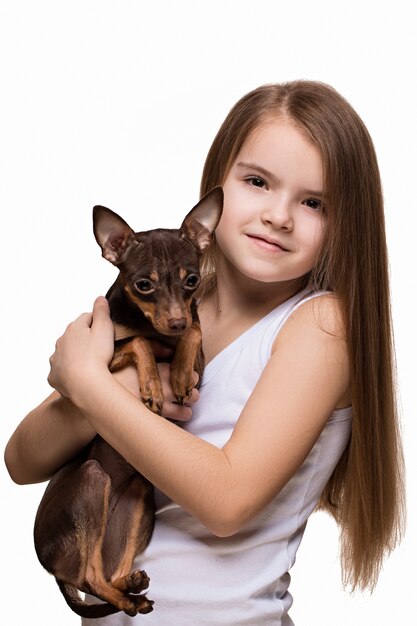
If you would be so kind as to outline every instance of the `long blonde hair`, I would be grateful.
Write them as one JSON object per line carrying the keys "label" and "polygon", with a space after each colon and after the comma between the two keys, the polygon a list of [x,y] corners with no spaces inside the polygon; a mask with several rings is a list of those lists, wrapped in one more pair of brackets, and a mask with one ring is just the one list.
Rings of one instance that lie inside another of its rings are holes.
{"label": "long blonde hair", "polygon": [[[266,120],[283,116],[291,121],[320,149],[324,171],[324,193],[327,216],[326,234],[318,263],[306,280],[313,288],[334,291],[338,296],[342,309],[349,355],[353,416],[351,440],[323,492],[319,507],[326,510],[335,518],[341,529],[341,554],[343,581],[353,587],[374,588],[383,560],[401,538],[404,522],[403,461],[395,394],[394,359],[390,307],[388,264],[381,183],[374,147],[366,127],[348,102],[331,87],[322,83],[301,80],[282,84],[264,85],[242,97],[229,113],[216,136],[207,156],[201,182],[201,196],[223,182],[248,136]],[[213,270],[213,255],[206,258],[206,269]],[[211,287],[216,277],[212,271]]]}

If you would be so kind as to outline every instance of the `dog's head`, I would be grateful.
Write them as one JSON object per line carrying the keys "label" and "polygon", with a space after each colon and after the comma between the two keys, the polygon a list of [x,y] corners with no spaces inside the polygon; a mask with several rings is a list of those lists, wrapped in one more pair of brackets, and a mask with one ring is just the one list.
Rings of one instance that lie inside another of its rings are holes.
{"label": "dog's head", "polygon": [[223,205],[223,192],[221,187],[215,187],[188,213],[179,229],[158,229],[135,233],[129,225],[117,214],[105,207],[95,206],[93,210],[93,225],[95,237],[102,250],[102,256],[119,268],[122,286],[131,301],[136,304],[158,332],[167,335],[177,335],[189,328],[192,322],[191,303],[195,292],[200,283],[200,261],[203,251],[211,244],[214,231],[220,219]]}

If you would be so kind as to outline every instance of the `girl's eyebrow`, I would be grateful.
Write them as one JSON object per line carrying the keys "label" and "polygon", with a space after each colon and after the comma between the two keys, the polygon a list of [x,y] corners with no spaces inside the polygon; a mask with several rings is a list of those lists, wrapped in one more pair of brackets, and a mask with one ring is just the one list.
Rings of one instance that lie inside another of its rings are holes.
{"label": "girl's eyebrow", "polygon": [[238,161],[237,166],[242,167],[244,167],[248,169],[256,170],[260,173],[264,175],[266,177],[275,182],[279,182],[277,177],[272,173],[265,169],[261,166],[254,163],[246,162],[239,162]]}
{"label": "girl's eyebrow", "polygon": [[[245,162],[238,162],[236,165],[239,167],[243,167],[248,169],[255,170],[270,180],[275,183],[279,183],[279,179],[272,173],[261,166],[255,163]],[[303,193],[320,198],[324,195],[322,190],[318,190],[304,189]]]}

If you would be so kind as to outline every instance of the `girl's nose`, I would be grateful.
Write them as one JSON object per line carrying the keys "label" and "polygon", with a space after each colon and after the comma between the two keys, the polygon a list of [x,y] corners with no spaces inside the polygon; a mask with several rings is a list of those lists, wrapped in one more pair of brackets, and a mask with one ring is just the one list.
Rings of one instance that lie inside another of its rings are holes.
{"label": "girl's nose", "polygon": [[262,213],[262,218],[263,223],[268,225],[275,229],[283,229],[289,231],[293,230],[293,217],[289,201],[284,198],[275,199],[275,202],[269,204],[264,209]]}

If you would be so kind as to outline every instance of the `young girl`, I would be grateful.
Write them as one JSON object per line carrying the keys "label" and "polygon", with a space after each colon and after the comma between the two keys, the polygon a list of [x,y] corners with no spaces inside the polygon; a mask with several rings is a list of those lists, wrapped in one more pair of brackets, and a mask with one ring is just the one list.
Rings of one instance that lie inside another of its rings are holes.
{"label": "young girl", "polygon": [[46,479],[99,433],[156,486],[157,511],[155,532],[146,553],[138,556],[136,565],[150,574],[154,612],[145,617],[129,618],[122,613],[96,622],[104,626],[145,622],[150,625],[290,625],[289,574],[310,513],[318,506],[330,512],[341,528],[343,581],[362,588],[375,586],[383,558],[396,545],[401,532],[403,507],[402,462],[394,393],[392,345],[383,204],[378,168],[372,142],[361,120],[346,101],[328,85],[306,81],[263,86],[246,95],[234,106],[217,134],[206,161],[201,186],[202,195],[221,183],[225,197],[223,216],[216,231],[216,242],[207,254],[199,308],[207,363],[200,390],[191,396],[192,409],[175,406],[167,381],[164,415],[184,422],[182,427],[150,412],[139,400],[135,374],[130,368],[113,377],[107,368],[113,352],[113,329],[104,297],[96,300],[92,314],[83,314],[67,328],[52,357],[49,382],[57,390],[23,420],[8,445],[5,458],[12,478],[22,484]]}

